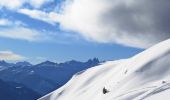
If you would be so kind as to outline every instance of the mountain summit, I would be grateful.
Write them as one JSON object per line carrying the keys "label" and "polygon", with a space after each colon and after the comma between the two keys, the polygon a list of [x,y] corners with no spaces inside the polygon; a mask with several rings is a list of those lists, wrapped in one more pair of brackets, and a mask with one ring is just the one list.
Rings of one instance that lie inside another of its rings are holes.
{"label": "mountain summit", "polygon": [[165,100],[169,100],[170,96],[170,60],[170,39],[169,39],[158,44],[131,58],[115,61],[110,61],[96,67],[91,68],[79,74],[74,75],[70,81],[62,87],[59,89],[39,99],[40,100],[162,100],[163,97],[164,99]]}

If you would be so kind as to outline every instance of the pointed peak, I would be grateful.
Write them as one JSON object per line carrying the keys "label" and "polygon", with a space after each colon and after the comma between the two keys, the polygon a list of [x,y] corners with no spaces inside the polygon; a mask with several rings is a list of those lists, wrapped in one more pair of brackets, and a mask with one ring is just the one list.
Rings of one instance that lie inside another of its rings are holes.
{"label": "pointed peak", "polygon": [[71,60],[66,62],[67,63],[75,63],[80,62],[75,60]]}
{"label": "pointed peak", "polygon": [[99,63],[100,62],[98,58],[94,57],[96,58],[90,59],[86,62],[98,62]]}
{"label": "pointed peak", "polygon": [[36,65],[40,66],[54,66],[58,63],[55,63],[51,61],[47,60],[48,61],[45,61],[39,64]]}
{"label": "pointed peak", "polygon": [[93,61],[100,62],[98,58],[94,57],[96,58],[93,58]]}

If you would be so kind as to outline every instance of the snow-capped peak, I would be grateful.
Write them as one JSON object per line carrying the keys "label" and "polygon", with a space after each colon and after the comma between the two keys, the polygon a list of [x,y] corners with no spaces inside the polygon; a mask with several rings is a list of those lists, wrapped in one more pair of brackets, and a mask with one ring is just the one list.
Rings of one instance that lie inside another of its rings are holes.
{"label": "snow-capped peak", "polygon": [[115,61],[110,61],[98,66],[91,68],[87,70],[82,73],[74,75],[72,79],[69,82],[59,89],[39,99],[40,100],[162,100],[162,98],[157,98],[160,96],[164,95],[165,96],[164,100],[169,100],[170,98],[169,94],[170,92],[169,87],[170,89],[170,39],[169,39],[158,44],[133,57],[128,59],[121,60]]}

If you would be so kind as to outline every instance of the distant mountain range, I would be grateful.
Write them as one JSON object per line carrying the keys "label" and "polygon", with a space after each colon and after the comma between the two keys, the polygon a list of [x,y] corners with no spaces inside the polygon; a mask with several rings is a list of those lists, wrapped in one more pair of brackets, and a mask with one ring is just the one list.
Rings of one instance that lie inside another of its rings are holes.
{"label": "distant mountain range", "polygon": [[[78,72],[89,68],[100,64],[100,61],[96,58],[92,59],[91,59],[85,62],[81,62],[73,60],[62,63],[55,63],[50,61],[46,61],[39,64],[33,65],[28,62],[24,61],[25,62],[19,62],[15,64],[11,63],[7,63],[6,61],[0,61],[0,79],[6,82],[10,82],[23,84],[23,85],[32,90],[36,92],[42,96],[56,89],[57,89],[66,83],[72,76],[73,75]],[[24,100],[26,99],[21,99]],[[1,96],[0,98],[1,100]]]}
{"label": "distant mountain range", "polygon": [[24,86],[24,85],[12,82],[5,82],[1,80],[0,81],[0,100],[33,100],[37,99],[40,95],[34,91]]}

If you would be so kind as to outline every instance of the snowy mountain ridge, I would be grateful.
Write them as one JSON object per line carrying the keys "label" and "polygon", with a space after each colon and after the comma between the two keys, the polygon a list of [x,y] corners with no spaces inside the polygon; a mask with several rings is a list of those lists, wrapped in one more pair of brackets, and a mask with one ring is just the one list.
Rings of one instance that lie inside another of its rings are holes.
{"label": "snowy mountain ridge", "polygon": [[115,61],[109,61],[100,65],[96,67],[91,68],[83,72],[77,74],[73,76],[71,80],[69,82],[59,89],[37,100],[162,100],[163,97],[164,99],[165,100],[169,100],[170,98],[169,93],[170,95],[170,39],[169,39],[158,44],[133,57],[132,58]]}

